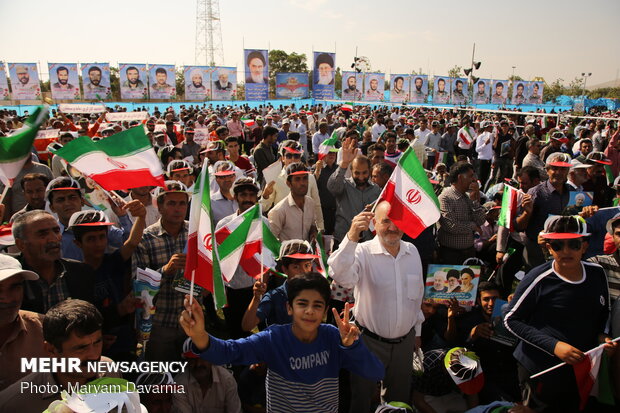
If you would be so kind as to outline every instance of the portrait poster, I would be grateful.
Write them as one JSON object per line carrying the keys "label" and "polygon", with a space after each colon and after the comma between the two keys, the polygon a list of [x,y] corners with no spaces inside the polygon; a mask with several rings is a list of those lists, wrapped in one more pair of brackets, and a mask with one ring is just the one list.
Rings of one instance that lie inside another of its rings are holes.
{"label": "portrait poster", "polygon": [[506,80],[493,80],[492,83],[491,100],[491,104],[496,104],[501,105],[506,104],[508,95],[508,88],[509,82]]}
{"label": "portrait poster", "polygon": [[9,75],[11,80],[12,94],[12,98],[15,100],[41,100],[41,88],[39,82],[39,75],[36,63],[8,63]]}
{"label": "portrait poster", "polygon": [[167,100],[176,98],[176,73],[174,65],[150,65],[148,73],[150,99],[160,99]]}
{"label": "portrait poster", "polygon": [[425,75],[413,75],[412,78],[411,89],[410,93],[411,97],[410,103],[426,103],[428,95],[428,77]]}
{"label": "portrait poster", "polygon": [[313,55],[314,60],[313,81],[313,98],[321,100],[330,99],[334,99],[335,71],[335,53],[321,52],[314,52]]}
{"label": "portrait poster", "polygon": [[577,215],[582,212],[582,210],[584,207],[593,205],[593,192],[581,191],[569,191],[569,199],[568,203],[563,212],[563,215]]}
{"label": "portrait poster", "polygon": [[518,340],[505,326],[504,322],[508,309],[509,304],[506,300],[496,299],[493,308],[491,319],[491,323],[493,330],[493,334],[490,339],[499,343],[512,347],[517,344]]}
{"label": "portrait poster", "polygon": [[6,75],[4,62],[0,62],[0,101],[5,100],[10,100],[11,98],[8,82],[7,75]]}
{"label": "portrait poster", "polygon": [[236,97],[237,89],[237,67],[215,67],[211,77],[212,79],[212,96],[213,100],[232,100]]}
{"label": "portrait poster", "polygon": [[109,63],[86,63],[81,65],[84,100],[104,100],[111,99],[112,93],[110,83],[110,68]]}
{"label": "portrait poster", "polygon": [[264,100],[268,99],[269,85],[269,73],[268,50],[244,49],[245,81],[245,90],[246,100]]}
{"label": "portrait poster", "polygon": [[542,82],[534,81],[529,83],[528,92],[528,104],[543,104],[543,95],[544,83]]}
{"label": "portrait poster", "polygon": [[307,98],[309,93],[308,74],[307,73],[276,73],[276,98]]}
{"label": "portrait poster", "polygon": [[527,95],[526,95],[528,87],[529,82],[521,81],[513,81],[513,84],[511,100],[511,104],[515,105],[519,105],[527,103]]}
{"label": "portrait poster", "polygon": [[452,104],[457,105],[466,105],[469,101],[468,78],[452,78],[452,85],[451,100]]}
{"label": "portrait poster", "polygon": [[385,77],[385,73],[365,73],[364,92],[364,101],[373,101],[375,102],[384,100]]}
{"label": "portrait poster", "polygon": [[81,99],[78,70],[76,63],[48,63],[48,69],[52,98],[56,100],[77,100]]}
{"label": "portrait poster", "polygon": [[209,99],[211,95],[210,80],[211,67],[203,66],[184,66],[184,80],[185,100],[202,101]]}
{"label": "portrait poster", "polygon": [[426,302],[434,302],[440,304],[448,304],[450,299],[456,298],[461,306],[473,306],[475,303],[481,268],[480,266],[447,265],[435,264],[430,264],[428,268],[428,272],[425,284],[425,289],[424,298]]}
{"label": "portrait poster", "polygon": [[147,69],[145,64],[135,64],[119,63],[119,75],[121,99],[130,100],[144,100],[148,98],[148,90]]}
{"label": "portrait poster", "polygon": [[410,82],[411,76],[407,74],[390,74],[390,102],[402,103],[410,101],[409,95],[410,87]]}
{"label": "portrait poster", "polygon": [[437,76],[434,78],[433,103],[438,104],[449,104],[450,100],[451,79],[446,76]]}
{"label": "portrait poster", "polygon": [[479,79],[474,85],[473,89],[472,104],[488,104],[489,102],[490,89],[491,83],[490,79]]}
{"label": "portrait poster", "polygon": [[348,101],[362,101],[362,90],[363,74],[353,71],[343,71],[342,74],[342,90],[341,99]]}

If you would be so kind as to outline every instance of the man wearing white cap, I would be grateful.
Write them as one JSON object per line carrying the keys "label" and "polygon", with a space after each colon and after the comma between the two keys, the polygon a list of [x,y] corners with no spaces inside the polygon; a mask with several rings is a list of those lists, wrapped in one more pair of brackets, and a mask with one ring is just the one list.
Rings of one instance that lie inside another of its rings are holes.
{"label": "man wearing white cap", "polygon": [[4,389],[28,373],[21,373],[20,364],[21,358],[45,357],[46,353],[43,346],[43,338],[42,327],[43,315],[28,311],[20,310],[24,293],[23,280],[36,280],[40,277],[34,272],[22,269],[21,263],[17,259],[0,253],[0,366],[0,391]]}

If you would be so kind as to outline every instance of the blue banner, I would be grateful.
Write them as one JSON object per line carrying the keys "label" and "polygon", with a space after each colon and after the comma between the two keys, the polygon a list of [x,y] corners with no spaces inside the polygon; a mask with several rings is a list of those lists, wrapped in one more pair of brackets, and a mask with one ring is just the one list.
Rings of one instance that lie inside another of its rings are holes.
{"label": "blue banner", "polygon": [[309,94],[308,73],[276,73],[276,98],[307,98]]}
{"label": "blue banner", "polygon": [[262,50],[244,49],[245,75],[245,94],[246,100],[264,100],[268,99],[269,79],[268,80],[269,69],[268,54],[267,50]]}
{"label": "blue banner", "polygon": [[313,91],[313,97],[316,99],[334,99],[335,77],[335,53],[314,52]]}

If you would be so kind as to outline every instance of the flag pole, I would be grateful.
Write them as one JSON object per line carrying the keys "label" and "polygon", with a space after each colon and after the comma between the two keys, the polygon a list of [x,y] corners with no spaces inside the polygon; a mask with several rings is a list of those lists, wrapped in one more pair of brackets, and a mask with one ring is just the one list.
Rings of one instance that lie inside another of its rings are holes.
{"label": "flag pole", "polygon": [[[10,187],[10,185],[6,184],[8,185],[5,185],[4,189],[1,195],[0,196],[0,203],[2,203],[5,197],[8,192],[8,190]],[[1,216],[0,218],[2,218]]]}
{"label": "flag pole", "polygon": [[[567,364],[566,362],[561,362],[563,363],[558,364],[543,371],[538,373],[531,376],[530,379],[533,379],[552,371],[557,369]],[[608,343],[604,343],[586,352],[585,354],[588,355],[599,349]],[[620,340],[620,336],[612,340],[612,342],[619,342]]]}
{"label": "flag pole", "polygon": [[265,272],[263,266],[264,259],[263,254],[264,249],[265,245],[264,240],[264,234],[262,208],[262,204],[259,203],[259,214],[261,229],[261,246],[260,259],[261,283],[264,283],[264,276]]}

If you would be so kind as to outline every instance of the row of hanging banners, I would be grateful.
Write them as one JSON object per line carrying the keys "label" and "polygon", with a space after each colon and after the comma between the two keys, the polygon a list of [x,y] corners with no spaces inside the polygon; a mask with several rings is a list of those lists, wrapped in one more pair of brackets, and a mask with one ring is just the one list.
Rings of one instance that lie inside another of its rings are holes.
{"label": "row of hanging banners", "polygon": [[[391,74],[389,80],[389,98],[385,97],[385,73],[343,71],[341,99],[347,101],[362,101],[373,102],[388,101],[398,103],[471,104],[542,104],[544,86],[543,82],[514,81],[510,100],[508,94],[509,80],[479,79],[474,83],[471,94],[467,78],[453,78],[446,76],[434,76],[431,94],[428,75]],[[51,97],[57,100],[112,100],[109,63],[84,63],[79,65],[75,63],[48,63]],[[123,64],[119,65],[120,98],[124,100],[177,100],[175,65]],[[237,92],[237,67],[183,66],[184,99],[191,101],[218,100],[234,100]],[[8,71],[11,81],[10,91],[4,65],[0,63],[0,100],[41,100],[40,80],[36,63],[8,63]],[[245,100],[267,100],[269,96],[269,57],[268,50],[244,49]],[[312,84],[312,98],[319,100],[335,100],[335,53],[313,52],[314,64]],[[276,98],[306,98],[310,96],[310,81],[308,73],[275,73]],[[82,78],[82,89],[79,78],[80,73]]]}

